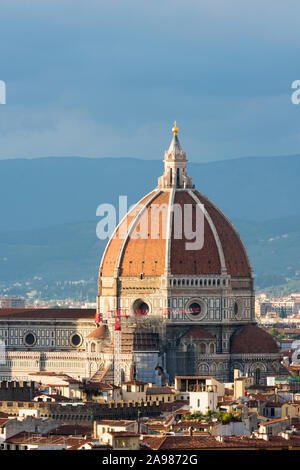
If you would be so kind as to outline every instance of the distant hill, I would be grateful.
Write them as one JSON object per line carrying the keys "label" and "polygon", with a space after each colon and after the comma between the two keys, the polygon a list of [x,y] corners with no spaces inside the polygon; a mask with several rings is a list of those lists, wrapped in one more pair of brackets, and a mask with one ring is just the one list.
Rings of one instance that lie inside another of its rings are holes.
{"label": "distant hill", "polygon": [[[73,224],[67,224],[49,228],[4,232],[0,232],[0,292],[23,295],[30,290],[37,290],[42,298],[63,298],[70,295],[76,298],[89,296],[92,300],[96,294],[96,282],[100,260],[107,242],[96,238],[96,221]],[[288,281],[293,286],[300,286],[300,216],[263,222],[249,222],[232,219],[242,237],[248,249],[255,276],[255,283],[257,288],[264,288],[277,286],[285,290]],[[82,280],[86,281],[82,284],[77,282]],[[3,290],[9,288],[8,292]]]}
{"label": "distant hill", "polygon": [[[96,236],[96,207],[101,203],[118,204],[118,195],[127,195],[129,206],[156,186],[158,177],[163,171],[163,161],[148,161],[124,158],[117,159],[63,158],[50,157],[41,159],[1,160],[0,165],[1,184],[0,189],[0,293],[21,295],[31,290],[44,298],[74,296],[94,298],[96,291],[96,280],[99,263],[106,241],[99,241]],[[189,163],[188,171],[198,189],[214,201],[236,225],[247,247],[254,270],[257,288],[268,288],[287,292],[289,286],[300,289],[300,213],[298,189],[298,181],[300,173],[300,155],[287,157],[245,158],[208,163]]]}
{"label": "distant hill", "polygon": [[[117,203],[119,195],[128,195],[128,204],[132,204],[156,186],[158,177],[163,173],[163,163],[159,160],[142,160],[126,158],[104,158],[98,159],[70,157],[64,158],[49,157],[37,159],[22,159],[0,160],[1,183],[0,188],[0,231],[17,230],[46,227],[92,220],[95,218],[96,207],[102,203]],[[285,156],[287,157],[243,158],[207,163],[188,163],[188,173],[192,176],[196,187],[214,201],[230,218],[260,222],[300,215],[298,184],[300,172],[300,156]]]}

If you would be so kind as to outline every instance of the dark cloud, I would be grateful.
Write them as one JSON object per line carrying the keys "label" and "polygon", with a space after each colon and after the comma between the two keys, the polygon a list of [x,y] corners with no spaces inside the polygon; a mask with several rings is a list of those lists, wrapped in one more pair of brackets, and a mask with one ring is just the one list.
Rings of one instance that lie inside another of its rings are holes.
{"label": "dark cloud", "polygon": [[128,0],[42,0],[2,0],[0,23],[0,78],[7,82],[7,105],[0,105],[0,158],[72,155],[93,156],[134,156],[144,158],[160,158],[168,143],[170,126],[176,118],[182,130],[182,140],[191,160],[211,160],[236,156],[299,153],[300,106],[291,105],[291,82],[300,78],[299,61],[299,34],[298,21],[300,6],[295,0],[275,3],[270,1],[210,0],[166,0],[147,2]]}

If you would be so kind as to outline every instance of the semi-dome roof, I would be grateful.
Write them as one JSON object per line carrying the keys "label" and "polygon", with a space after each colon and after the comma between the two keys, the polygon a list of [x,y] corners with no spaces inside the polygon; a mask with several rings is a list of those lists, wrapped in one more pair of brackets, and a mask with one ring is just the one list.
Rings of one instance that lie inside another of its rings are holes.
{"label": "semi-dome roof", "polygon": [[279,349],[276,342],[272,336],[267,332],[261,328],[251,324],[248,324],[238,329],[234,334],[231,339],[231,354],[243,354],[266,353],[278,353]]}
{"label": "semi-dome roof", "polygon": [[[142,199],[126,216],[117,228],[106,248],[100,266],[100,276],[105,277],[119,276],[123,277],[142,276],[160,276],[166,273],[177,275],[211,275],[228,274],[234,277],[252,277],[251,267],[246,250],[236,230],[220,209],[205,196],[195,189],[190,178],[186,175],[186,155],[182,150],[176,133],[165,156],[165,172],[159,179],[158,187]],[[187,249],[187,243],[194,241],[185,236],[184,218],[187,217],[189,226],[195,231],[199,207],[203,214],[202,223],[204,230],[204,242],[201,249]],[[181,211],[182,217],[179,223],[176,210]],[[185,212],[188,205],[191,212]]]}
{"label": "semi-dome roof", "polygon": [[195,340],[203,339],[204,340],[214,340],[216,339],[213,335],[203,328],[201,326],[197,325],[198,326],[193,326],[181,337],[184,338],[191,338]]}
{"label": "semi-dome roof", "polygon": [[106,339],[106,338],[108,334],[107,326],[104,324],[102,324],[99,326],[90,333],[87,337],[89,339]]}

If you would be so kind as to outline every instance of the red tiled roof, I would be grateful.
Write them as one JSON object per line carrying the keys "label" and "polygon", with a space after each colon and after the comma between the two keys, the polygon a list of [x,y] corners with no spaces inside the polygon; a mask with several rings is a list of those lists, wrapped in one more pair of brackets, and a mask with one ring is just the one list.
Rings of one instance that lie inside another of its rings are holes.
{"label": "red tiled roof", "polygon": [[27,432],[22,432],[15,435],[7,439],[6,439],[5,443],[16,444],[31,445],[48,446],[63,445],[68,447],[80,445],[86,443],[86,439],[74,436],[68,436],[56,435],[58,436],[52,435],[51,437],[47,435],[35,434]]}
{"label": "red tiled roof", "polygon": [[147,382],[135,380],[130,380],[132,381],[122,382],[122,385],[146,385],[149,383]]}
{"label": "red tiled roof", "polygon": [[4,426],[9,422],[12,420],[10,419],[6,417],[7,418],[0,418],[0,428]]}
{"label": "red tiled roof", "polygon": [[120,427],[127,426],[135,422],[134,420],[99,420],[98,422],[97,420],[97,425],[109,426],[116,427]]}
{"label": "red tiled roof", "polygon": [[71,309],[49,308],[42,309],[40,308],[35,309],[25,308],[5,308],[0,310],[0,319],[11,319],[15,320],[22,319],[34,319],[38,320],[57,319],[67,319],[74,320],[85,319],[89,319],[93,320],[95,316],[96,309],[77,309],[69,308]]}
{"label": "red tiled roof", "polygon": [[188,412],[187,410],[182,410],[181,408],[184,406],[189,404],[189,401],[187,400],[175,400],[172,402],[162,402],[161,405],[161,410],[164,411],[169,411],[174,413],[172,414],[184,414]]}
{"label": "red tiled roof", "polygon": [[88,335],[87,338],[94,339],[104,339],[106,338],[108,333],[107,328],[108,327],[104,324],[102,324],[99,326]]}
{"label": "red tiled roof", "polygon": [[288,366],[287,369],[293,371],[299,371],[300,369],[300,364],[292,364]]}
{"label": "red tiled roof", "polygon": [[[121,248],[124,241],[124,239],[119,235],[124,233],[129,227],[135,216],[135,211],[132,209],[121,223],[117,229],[114,237],[112,237],[108,243],[106,251],[102,260],[102,265],[101,272],[102,276],[113,276],[114,271],[119,254]],[[139,204],[141,205],[146,204],[149,199],[154,195],[154,191],[140,200]],[[99,283],[99,290],[100,288],[100,281]],[[141,273],[139,271],[138,275]]]}
{"label": "red tiled roof", "polygon": [[276,342],[271,335],[261,328],[251,324],[247,324],[247,325],[240,328],[235,332],[231,339],[231,354],[236,354],[273,353],[277,353],[279,350]]}
{"label": "red tiled roof", "polygon": [[214,204],[205,196],[198,191],[194,191],[209,214],[217,231],[222,247],[224,254],[227,271],[232,277],[251,277],[251,268],[247,253],[238,233],[231,223],[217,206]]}
{"label": "red tiled roof", "polygon": [[[78,384],[82,382],[66,374],[62,373],[50,372],[41,371],[39,372],[34,372],[30,373],[30,376],[37,376],[37,381],[39,376],[50,377],[54,377],[62,379],[62,380],[72,384]],[[61,386],[60,384],[56,384],[56,387],[57,386]],[[55,386],[54,384],[50,384],[53,386]]]}
{"label": "red tiled roof", "polygon": [[283,417],[285,418],[280,418],[273,420],[269,420],[262,423],[257,424],[260,426],[267,426],[271,425],[275,423],[287,421],[288,423],[290,420],[290,418],[288,417]]}
{"label": "red tiled roof", "polygon": [[[182,237],[176,239],[175,236],[174,223],[172,227],[171,252],[171,273],[175,275],[186,274],[204,275],[207,274],[221,274],[221,266],[219,252],[213,232],[205,216],[204,223],[204,244],[201,250],[186,250],[186,243],[191,241],[184,236],[184,222],[182,219]],[[186,191],[176,191],[174,199],[174,204],[178,204],[182,209],[183,214],[185,203],[196,207],[196,202],[190,194]],[[196,216],[196,211],[193,211],[194,217]],[[195,227],[196,223],[196,217],[193,226]]]}
{"label": "red tiled roof", "polygon": [[214,339],[215,339],[209,332],[202,327],[200,326],[192,326],[188,331],[188,332],[183,335],[183,338],[203,339],[209,339],[207,340]]}
{"label": "red tiled roof", "polygon": [[285,439],[279,436],[270,436],[269,441],[257,438],[252,438],[248,436],[224,436],[223,441],[219,441],[216,437],[210,436],[199,436],[195,435],[191,436],[167,436],[158,436],[156,437],[148,436],[144,438],[142,446],[145,449],[150,447],[153,450],[165,450],[169,449],[184,450],[209,449],[224,449],[229,448],[233,449],[246,448],[270,448],[274,447],[293,448],[291,447],[300,448],[300,435],[292,435],[290,439]]}

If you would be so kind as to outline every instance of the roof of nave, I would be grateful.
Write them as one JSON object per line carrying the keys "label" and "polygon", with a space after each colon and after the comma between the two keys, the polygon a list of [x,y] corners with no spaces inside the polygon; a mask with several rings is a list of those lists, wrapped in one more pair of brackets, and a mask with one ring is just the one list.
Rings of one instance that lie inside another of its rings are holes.
{"label": "roof of nave", "polygon": [[72,308],[68,309],[64,308],[5,308],[0,310],[0,320],[8,319],[9,320],[29,319],[36,320],[50,320],[54,319],[61,320],[67,319],[68,320],[77,320],[84,319],[91,320],[95,318],[96,309],[86,309]]}

